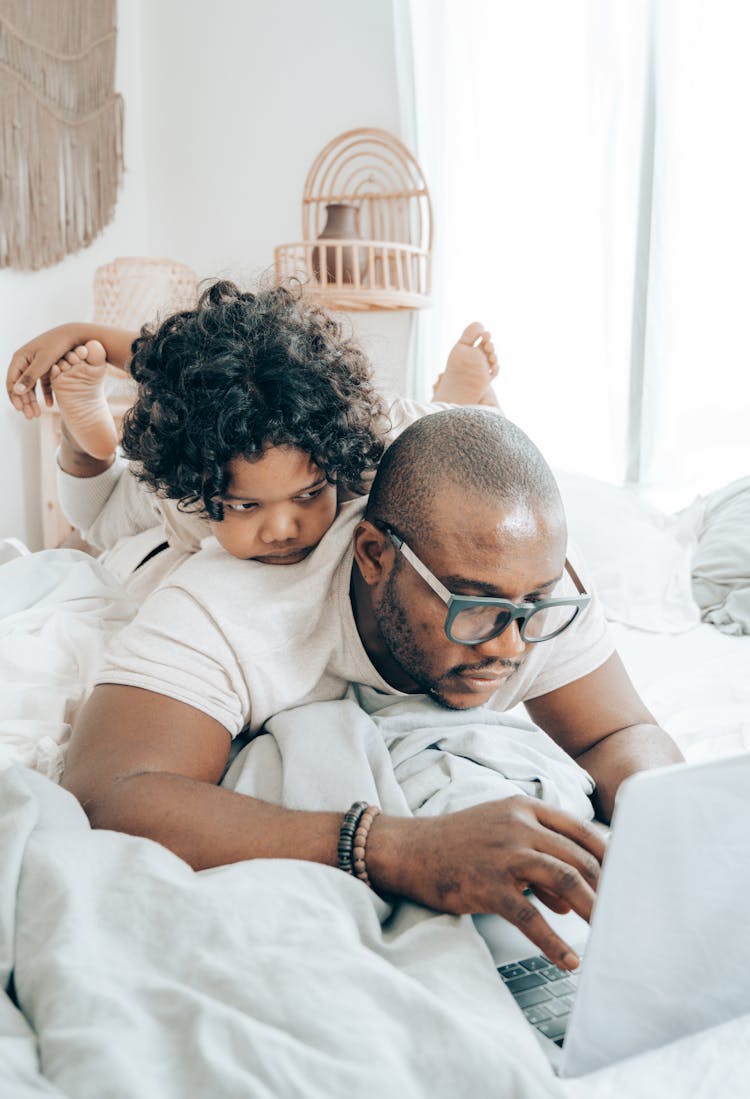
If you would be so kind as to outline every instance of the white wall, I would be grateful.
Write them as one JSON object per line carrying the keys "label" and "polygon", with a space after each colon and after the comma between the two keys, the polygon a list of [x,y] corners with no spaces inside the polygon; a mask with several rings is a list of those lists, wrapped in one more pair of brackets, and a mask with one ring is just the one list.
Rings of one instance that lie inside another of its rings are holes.
{"label": "white wall", "polygon": [[[153,252],[185,261],[203,277],[227,275],[246,282],[271,271],[275,245],[301,239],[301,202],[305,178],[315,156],[329,140],[349,129],[372,125],[400,133],[391,2],[387,0],[273,0],[221,0],[208,5],[202,0],[158,0],[144,8],[144,95],[146,106],[146,167],[149,197],[149,238]],[[358,314],[351,321],[370,352],[381,385],[390,389],[403,387],[410,315]]]}
{"label": "white wall", "polygon": [[[143,252],[147,247],[145,184],[143,153],[141,49],[141,0],[131,0],[120,4],[116,86],[125,97],[125,176],[114,219],[92,245],[52,267],[35,273],[0,269],[0,369],[3,379],[13,351],[38,332],[65,321],[90,319],[93,305],[92,285],[95,268],[118,255]],[[41,507],[39,499],[40,472],[38,423],[30,423],[13,410],[5,396],[4,387],[0,394],[0,465],[2,469],[3,507],[0,513],[0,537],[13,536],[22,538],[32,549],[41,548]]]}
{"label": "white wall", "polygon": [[[37,332],[66,320],[90,318],[95,267],[119,255],[167,256],[190,264],[203,278],[224,274],[246,281],[271,268],[275,245],[301,237],[301,193],[311,161],[326,142],[348,128],[371,125],[399,133],[391,3],[386,0],[213,0],[120,0],[117,86],[124,96],[126,176],[113,222],[90,248],[43,272],[0,271],[0,342],[6,367],[13,350]],[[0,459],[3,471],[4,505],[0,519],[0,536],[19,535],[33,548],[40,548],[38,430],[13,411],[3,395],[0,401]],[[410,314],[365,314],[351,318],[375,362],[377,376],[384,388],[403,388]]]}

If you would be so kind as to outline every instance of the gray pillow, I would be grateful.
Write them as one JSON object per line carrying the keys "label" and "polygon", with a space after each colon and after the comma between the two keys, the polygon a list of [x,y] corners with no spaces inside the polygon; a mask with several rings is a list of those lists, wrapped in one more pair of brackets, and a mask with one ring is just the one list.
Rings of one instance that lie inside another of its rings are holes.
{"label": "gray pillow", "polygon": [[730,634],[750,634],[750,477],[744,477],[705,497],[703,519],[692,564],[692,585],[695,599],[701,609],[703,620],[715,625],[723,632]]}

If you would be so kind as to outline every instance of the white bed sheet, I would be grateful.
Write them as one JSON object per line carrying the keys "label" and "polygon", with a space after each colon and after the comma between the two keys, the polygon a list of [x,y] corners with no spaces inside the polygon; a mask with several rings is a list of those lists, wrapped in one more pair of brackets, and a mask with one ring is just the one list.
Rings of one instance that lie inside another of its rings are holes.
{"label": "white bed sheet", "polygon": [[619,653],[637,689],[661,725],[670,732],[689,761],[695,762],[732,755],[750,749],[750,635],[728,636],[711,625],[701,624],[684,633],[671,635],[649,633],[617,624],[611,626]]}
{"label": "white bed sheet", "polygon": [[[0,567],[0,606],[6,611],[0,622],[0,760],[34,762],[38,769],[54,775],[56,758],[51,747],[68,736],[71,717],[94,676],[100,654],[110,634],[129,618],[134,608],[123,592],[111,583],[91,559],[79,554],[67,559],[66,577],[59,572],[64,558],[39,553],[29,565],[15,562]],[[666,636],[616,625],[614,629],[618,647],[634,681],[659,721],[671,731],[689,759],[708,759],[750,747],[750,637],[729,637],[706,625],[679,634]],[[559,1094],[575,1099],[663,1096],[703,1099],[743,1097],[750,1093],[750,1019],[738,1020],[577,1081],[551,1082],[543,1076],[537,1059],[531,1058],[527,1081],[514,1094]],[[37,1079],[28,1094],[56,1094]],[[149,842],[130,837],[127,844],[148,852]],[[487,999],[486,1011],[497,1012],[499,1001],[493,992]],[[510,1077],[519,1088],[515,1055],[508,1064]],[[515,1023],[504,1033],[512,1045],[520,1032]],[[446,1050],[436,1042],[432,1055],[438,1065]],[[507,1027],[510,1020],[504,1005],[500,1013]],[[487,1078],[488,1094],[492,1092],[492,1080]],[[2,898],[6,913],[9,897]],[[519,1014],[515,1021],[526,1026]]]}

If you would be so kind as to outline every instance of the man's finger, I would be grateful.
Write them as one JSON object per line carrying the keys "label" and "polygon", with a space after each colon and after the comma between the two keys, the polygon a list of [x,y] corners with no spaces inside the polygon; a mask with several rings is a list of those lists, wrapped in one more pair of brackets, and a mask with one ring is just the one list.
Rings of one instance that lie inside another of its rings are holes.
{"label": "man's finger", "polygon": [[590,920],[595,898],[595,885],[590,884],[576,866],[553,855],[542,852],[530,852],[516,872],[516,879],[535,890],[538,886],[569,904],[574,911],[585,920]]}
{"label": "man's finger", "polygon": [[587,850],[580,844],[559,833],[545,829],[533,846],[537,852],[577,871],[593,890],[597,889],[601,872],[601,864],[597,857]]}
{"label": "man's finger", "polygon": [[562,969],[571,970],[577,968],[579,961],[578,955],[547,923],[539,911],[527,898],[521,894],[508,900],[500,914],[519,929],[547,958]]}
{"label": "man's finger", "polygon": [[541,886],[531,886],[530,889],[539,901],[556,913],[562,915],[569,913],[571,910],[571,905],[565,900]]}
{"label": "man's finger", "polygon": [[587,821],[576,818],[565,812],[540,801],[536,807],[536,818],[548,828],[567,837],[575,843],[589,851],[601,865],[606,851],[606,841],[600,830]]}

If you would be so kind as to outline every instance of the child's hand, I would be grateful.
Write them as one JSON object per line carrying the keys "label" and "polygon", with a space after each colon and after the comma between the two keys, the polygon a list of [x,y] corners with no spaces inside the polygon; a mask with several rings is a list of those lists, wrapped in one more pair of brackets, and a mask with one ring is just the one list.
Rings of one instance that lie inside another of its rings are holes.
{"label": "child's hand", "polygon": [[6,389],[12,405],[29,420],[41,415],[36,392],[36,383],[40,383],[45,404],[51,408],[53,401],[50,373],[52,367],[67,354],[84,341],[78,337],[76,325],[66,324],[52,329],[36,337],[17,350],[13,356],[6,377]]}
{"label": "child's hand", "polygon": [[433,388],[433,400],[462,405],[473,404],[485,404],[498,405],[490,384],[497,375],[499,369],[491,334],[478,322],[474,322],[466,328],[448,356],[445,369],[439,376]]}

